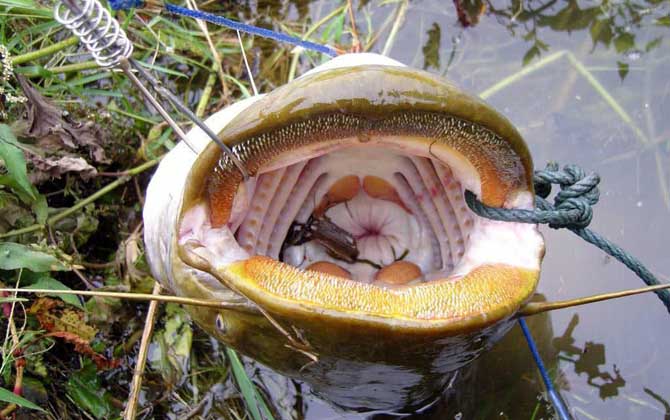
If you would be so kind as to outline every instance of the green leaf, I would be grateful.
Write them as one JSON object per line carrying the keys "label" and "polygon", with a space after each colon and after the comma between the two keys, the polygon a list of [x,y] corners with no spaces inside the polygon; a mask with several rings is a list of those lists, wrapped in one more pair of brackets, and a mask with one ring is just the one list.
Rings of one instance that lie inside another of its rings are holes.
{"label": "green leaf", "polygon": [[189,319],[183,308],[174,304],[168,304],[166,307],[166,314],[164,328],[155,332],[148,355],[148,360],[154,370],[159,371],[166,383],[173,385],[179,385],[185,381],[187,376],[192,345],[192,338],[193,334],[192,329],[189,323]]}
{"label": "green leaf", "polygon": [[627,33],[622,33],[614,39],[614,44],[615,48],[618,53],[622,53],[627,51],[633,48],[635,44],[635,39],[633,34]]}
{"label": "green leaf", "polygon": [[31,207],[36,217],[37,223],[41,224],[45,224],[48,216],[48,207],[46,197],[40,194],[37,199],[33,202]]}
{"label": "green leaf", "polygon": [[568,1],[566,6],[553,16],[539,15],[537,21],[540,26],[547,26],[556,31],[565,31],[570,32],[587,28],[592,21],[601,13],[600,6],[596,7],[580,9],[577,1]]}
{"label": "green leaf", "polygon": [[617,61],[618,69],[618,73],[621,80],[622,82],[624,79],[629,71],[629,64],[628,64],[624,62]]}
{"label": "green leaf", "polygon": [[11,188],[14,193],[26,204],[31,204],[33,212],[34,212],[38,223],[43,223],[46,221],[48,208],[46,198],[38,192],[36,188],[30,183],[27,173],[26,161],[22,151],[19,147],[19,143],[8,126],[4,124],[0,124],[0,157],[4,162],[7,171],[6,175],[0,176],[0,185],[5,185]]}
{"label": "green leaf", "polygon": [[86,361],[82,370],[72,373],[66,385],[66,393],[70,396],[77,406],[99,419],[108,417],[112,411],[112,407],[108,399],[108,394],[105,390],[101,388],[101,382],[96,369],[92,362]]}
{"label": "green leaf", "polygon": [[46,253],[34,250],[28,246],[16,243],[6,242],[0,242],[0,269],[5,270],[13,270],[23,268],[36,272],[57,271],[68,271],[69,267],[66,266],[54,256]]}
{"label": "green leaf", "polygon": [[655,48],[656,48],[661,45],[663,38],[664,37],[658,37],[648,42],[645,47],[645,52],[648,52]]}
{"label": "green leaf", "polygon": [[590,28],[590,32],[592,40],[594,46],[599,42],[605,45],[605,46],[609,46],[611,42],[613,37],[613,33],[611,28],[612,22],[610,19],[598,19],[593,22]]}
{"label": "green leaf", "polygon": [[[57,280],[47,276],[41,277],[38,281],[31,285],[23,288],[26,289],[38,289],[61,290],[73,290],[68,287]],[[78,297],[74,295],[67,295],[54,293],[50,293],[49,296],[53,296],[61,299],[66,303],[76,307],[80,309],[84,310],[84,306],[80,302]]]}
{"label": "green leaf", "polygon": [[537,45],[533,45],[526,53],[523,58],[523,66],[525,66],[531,62],[534,58],[540,55],[540,50],[538,46]]}
{"label": "green leaf", "polygon": [[[254,420],[261,420],[265,419],[270,420],[274,420],[274,418],[262,397],[259,394],[255,386],[248,376],[236,352],[231,349],[226,347],[226,354],[230,361],[233,375],[242,393],[245,402],[246,408],[250,411],[251,415]],[[261,418],[261,411],[263,415]]]}
{"label": "green leaf", "polygon": [[0,388],[0,401],[12,404],[15,404],[22,407],[40,411],[45,413],[46,411],[30,401],[4,388]]}
{"label": "green leaf", "polygon": [[656,25],[670,27],[670,15],[656,19]]}
{"label": "green leaf", "polygon": [[9,186],[25,203],[30,203],[37,199],[37,194],[35,188],[30,182],[27,175],[26,162],[22,151],[15,145],[17,141],[10,129],[6,124],[0,124],[0,157],[4,162],[8,174],[0,177],[0,183]]}
{"label": "green leaf", "polygon": [[346,12],[346,10],[342,10],[344,11],[332,21],[325,29],[322,35],[322,41],[330,43],[340,43],[343,31]]}
{"label": "green leaf", "polygon": [[435,22],[431,27],[427,32],[427,39],[425,44],[422,49],[424,60],[424,64],[423,66],[424,70],[431,67],[440,70],[441,31],[440,26]]}

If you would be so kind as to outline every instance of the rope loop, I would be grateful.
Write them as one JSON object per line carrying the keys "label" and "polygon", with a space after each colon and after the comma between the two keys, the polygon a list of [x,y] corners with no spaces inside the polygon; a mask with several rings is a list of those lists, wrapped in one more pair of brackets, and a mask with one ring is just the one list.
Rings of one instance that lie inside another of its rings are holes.
{"label": "rope loop", "polygon": [[[555,229],[562,228],[586,228],[590,223],[593,216],[592,206],[598,202],[600,193],[597,187],[600,181],[599,175],[595,173],[587,173],[577,165],[566,165],[561,171],[556,163],[549,163],[545,170],[534,171],[534,182],[536,193],[539,197],[538,206],[541,210],[549,212],[547,222],[550,227]],[[560,185],[560,190],[555,196],[553,205],[546,201],[552,189],[552,184]]]}
{"label": "rope loop", "polygon": [[[516,209],[509,209],[490,207],[480,202],[472,192],[466,190],[465,195],[466,202],[471,209],[480,216],[496,220],[527,223],[546,224],[555,229],[563,228],[576,229],[583,229],[589,225],[593,217],[592,207],[599,201],[599,191],[597,187],[601,178],[595,173],[587,173],[577,165],[566,165],[561,171],[556,163],[550,163],[545,170],[539,170],[534,173],[534,182],[536,193],[536,209],[532,210]],[[560,190],[554,198],[553,204],[546,200],[552,189],[552,184],[560,185]]]}

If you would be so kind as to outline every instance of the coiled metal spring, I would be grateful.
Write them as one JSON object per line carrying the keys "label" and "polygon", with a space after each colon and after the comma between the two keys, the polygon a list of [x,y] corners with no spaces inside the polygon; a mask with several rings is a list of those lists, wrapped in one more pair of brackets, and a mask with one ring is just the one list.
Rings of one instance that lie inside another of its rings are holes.
{"label": "coiled metal spring", "polygon": [[245,181],[249,178],[249,173],[242,162],[225,143],[223,143],[213,131],[171,92],[149,73],[143,69],[139,62],[132,58],[133,46],[126,34],[121,28],[118,22],[98,0],[57,0],[54,9],[54,16],[57,21],[66,27],[79,38],[93,56],[97,64],[102,67],[117,67],[124,72],[131,81],[171,127],[180,139],[184,141],[193,152],[197,154],[199,150],[191,144],[185,133],[169,114],[156,97],[149,91],[140,78],[144,79],[155,91],[159,96],[171,103],[209,136],[212,141],[216,143],[239,170]]}
{"label": "coiled metal spring", "polygon": [[92,55],[98,65],[102,67],[112,67],[118,64],[121,59],[131,57],[133,46],[120,26],[117,20],[113,18],[107,9],[97,0],[58,0],[54,7],[54,16],[57,21],[66,27],[78,37]]}

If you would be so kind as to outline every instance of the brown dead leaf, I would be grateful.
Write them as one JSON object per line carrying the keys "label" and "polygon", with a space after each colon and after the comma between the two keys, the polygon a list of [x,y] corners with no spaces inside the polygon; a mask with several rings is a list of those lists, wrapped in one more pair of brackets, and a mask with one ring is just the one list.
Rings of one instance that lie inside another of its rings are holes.
{"label": "brown dead leaf", "polygon": [[78,122],[65,115],[63,111],[49,101],[36,90],[24,77],[17,75],[17,79],[28,101],[27,106],[28,115],[25,136],[35,139],[40,150],[45,151],[50,154],[67,151],[73,152],[80,148],[86,150],[95,163],[108,163],[103,147],[107,140],[107,135],[98,125],[91,121],[83,122]]}
{"label": "brown dead leaf", "polygon": [[52,317],[47,316],[54,308],[63,307],[64,305],[60,300],[42,297],[35,300],[29,309],[28,313],[35,315],[42,328],[48,331],[54,330],[54,322]]}
{"label": "brown dead leaf", "polygon": [[31,183],[38,184],[53,178],[60,178],[65,172],[78,172],[85,181],[97,175],[97,170],[81,157],[67,156],[50,158],[33,155],[30,159],[33,165],[34,170],[29,175]]}
{"label": "brown dead leaf", "polygon": [[120,366],[121,362],[119,359],[109,359],[97,353],[93,350],[88,342],[78,335],[72,332],[59,331],[61,332],[52,332],[45,335],[45,337],[55,337],[60,338],[69,343],[74,345],[75,351],[83,355],[90,357],[95,364],[98,370],[112,369]]}
{"label": "brown dead leaf", "polygon": [[35,315],[42,328],[47,331],[46,337],[53,337],[60,338],[69,343],[74,345],[77,352],[83,355],[90,357],[100,370],[114,368],[120,366],[120,360],[116,359],[108,359],[94,351],[90,345],[91,340],[95,337],[97,330],[85,322],[84,313],[66,306],[62,301],[45,297],[42,297],[35,300],[28,311],[28,313]]}
{"label": "brown dead leaf", "polygon": [[42,328],[50,332],[72,332],[87,341],[91,341],[97,333],[97,329],[87,324],[83,312],[66,306],[62,301],[49,298],[43,297],[37,299],[29,309],[29,313],[34,314]]}

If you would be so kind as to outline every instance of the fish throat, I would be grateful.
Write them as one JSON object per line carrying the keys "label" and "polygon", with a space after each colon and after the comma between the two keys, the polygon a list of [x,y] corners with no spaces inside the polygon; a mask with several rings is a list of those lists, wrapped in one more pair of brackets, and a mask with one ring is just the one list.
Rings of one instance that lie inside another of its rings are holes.
{"label": "fish throat", "polygon": [[463,255],[473,220],[463,201],[462,187],[447,166],[428,158],[403,154],[378,146],[357,145],[344,148],[261,174],[258,179],[248,212],[236,232],[237,242],[251,255],[265,255],[302,269],[319,271],[367,283],[402,284],[419,281],[450,273]]}

